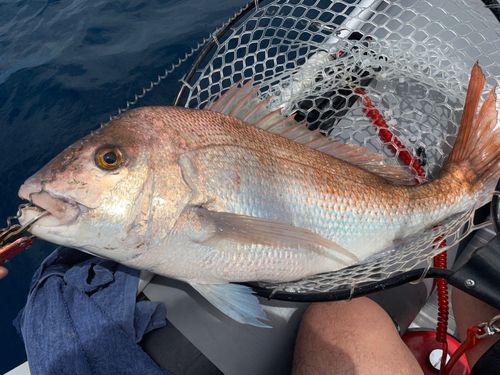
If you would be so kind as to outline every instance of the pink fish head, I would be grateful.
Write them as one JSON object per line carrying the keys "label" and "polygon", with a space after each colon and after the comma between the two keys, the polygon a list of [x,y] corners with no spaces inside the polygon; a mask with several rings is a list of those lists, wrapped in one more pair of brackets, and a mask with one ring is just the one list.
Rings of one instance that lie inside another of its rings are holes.
{"label": "pink fish head", "polygon": [[[40,209],[47,210],[51,214],[39,220],[31,229],[32,234],[55,243],[72,247],[121,261],[135,255],[129,253],[145,246],[145,233],[158,229],[153,223],[155,217],[161,215],[163,230],[173,223],[190,191],[183,181],[177,161],[179,153],[179,139],[168,125],[168,111],[152,107],[133,110],[121,116],[99,130],[70,146],[24,183],[19,190],[19,197],[32,201],[35,206],[24,209],[20,220],[23,224],[40,213]],[[161,174],[155,173],[161,169]],[[105,249],[104,255],[100,249]]]}

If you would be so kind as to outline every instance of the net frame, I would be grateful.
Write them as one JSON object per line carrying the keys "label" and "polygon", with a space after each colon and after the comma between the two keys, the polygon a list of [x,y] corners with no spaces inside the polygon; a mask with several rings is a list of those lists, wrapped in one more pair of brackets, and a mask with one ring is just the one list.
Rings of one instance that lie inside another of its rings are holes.
{"label": "net frame", "polygon": [[[183,87],[187,89],[187,97],[183,103],[188,108],[199,108],[240,81],[252,78],[262,100],[271,96],[269,110],[281,107],[286,115],[302,111],[304,117],[316,112],[318,120],[315,126],[332,139],[365,147],[389,158],[390,163],[402,164],[398,153],[392,150],[399,139],[416,156],[422,148],[426,157],[425,173],[431,179],[437,175],[451,149],[457,133],[471,65],[478,60],[487,78],[487,87],[496,84],[500,75],[500,68],[494,63],[500,60],[500,46],[495,29],[498,25],[495,12],[491,13],[478,1],[433,1],[405,0],[396,2],[371,0],[354,1],[283,0],[254,4],[255,10],[244,20],[237,22],[225,34],[214,39],[214,49],[195,70],[189,83],[184,81]],[[255,283],[260,288],[281,295],[327,295],[348,290],[352,292],[362,284],[380,283],[424,266],[423,277],[432,257],[452,246],[478,227],[472,224],[473,210],[449,220],[361,264],[330,273],[313,276],[289,283]],[[357,82],[386,119],[395,135],[389,142],[382,142],[377,131],[363,113],[362,98],[353,91],[346,93],[353,82]],[[343,95],[344,105],[337,109],[342,115],[323,118],[324,106],[316,103],[331,103]],[[312,98],[307,109],[301,108],[304,98]],[[439,246],[446,238],[446,247]]]}

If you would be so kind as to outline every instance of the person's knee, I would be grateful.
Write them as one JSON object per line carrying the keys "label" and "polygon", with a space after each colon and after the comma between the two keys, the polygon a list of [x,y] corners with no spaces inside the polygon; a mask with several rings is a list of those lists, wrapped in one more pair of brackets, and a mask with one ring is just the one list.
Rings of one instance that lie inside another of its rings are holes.
{"label": "person's knee", "polygon": [[294,356],[294,374],[372,374],[385,374],[389,373],[410,374],[422,374],[418,364],[400,338],[396,328],[387,313],[376,303],[366,298],[359,298],[347,303],[341,302],[313,303],[305,313],[299,329]]}
{"label": "person's knee", "polygon": [[312,327],[318,326],[322,331],[331,327],[337,329],[340,327],[346,327],[353,331],[360,330],[364,331],[368,326],[372,331],[375,325],[383,329],[396,329],[391,319],[388,315],[378,304],[367,298],[363,297],[347,302],[324,302],[311,304],[302,319],[302,324]]}

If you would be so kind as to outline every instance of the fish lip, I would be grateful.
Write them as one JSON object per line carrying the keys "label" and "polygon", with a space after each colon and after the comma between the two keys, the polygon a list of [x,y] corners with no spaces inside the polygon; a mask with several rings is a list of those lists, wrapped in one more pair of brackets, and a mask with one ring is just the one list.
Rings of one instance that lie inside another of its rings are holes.
{"label": "fish lip", "polygon": [[79,218],[82,212],[88,210],[88,208],[72,199],[60,195],[40,188],[36,188],[27,184],[23,184],[20,188],[18,194],[20,198],[30,201],[34,205],[26,207],[21,210],[21,215],[19,219],[21,223],[39,215],[41,210],[49,212],[51,214],[42,218],[33,225],[36,226],[49,226],[51,227],[71,224]]}

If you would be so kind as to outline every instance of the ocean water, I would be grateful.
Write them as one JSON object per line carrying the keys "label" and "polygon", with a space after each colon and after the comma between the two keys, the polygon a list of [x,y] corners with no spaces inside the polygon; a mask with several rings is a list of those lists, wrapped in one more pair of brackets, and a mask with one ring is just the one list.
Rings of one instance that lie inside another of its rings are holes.
{"label": "ocean water", "polygon": [[[217,28],[245,4],[246,0],[166,0],[144,1],[136,0],[118,1],[88,0],[0,0],[0,228],[5,227],[7,217],[15,214],[21,201],[17,196],[17,191],[22,182],[69,145],[98,127],[99,123],[105,121],[146,86],[174,62]],[[25,303],[32,275],[46,256],[55,249],[55,245],[37,239],[34,246],[11,261],[7,266],[10,272],[8,277],[0,281],[0,375],[27,360],[23,344],[11,323]],[[179,81],[191,64],[191,58],[142,100],[137,105],[170,105],[179,87]]]}

